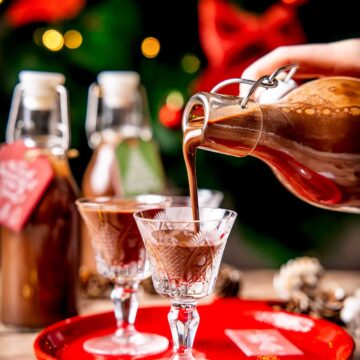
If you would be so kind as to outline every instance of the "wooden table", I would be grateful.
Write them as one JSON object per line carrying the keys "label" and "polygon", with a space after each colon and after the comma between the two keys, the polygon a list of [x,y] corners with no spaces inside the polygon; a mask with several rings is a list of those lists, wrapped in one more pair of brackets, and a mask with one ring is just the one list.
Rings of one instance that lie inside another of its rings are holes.
{"label": "wooden table", "polygon": [[[33,343],[38,333],[36,332],[19,332],[0,324],[0,360],[31,360],[35,359],[33,352]],[[273,270],[259,270],[257,271],[248,271],[244,272],[242,297],[248,299],[276,299],[276,295],[272,286]],[[356,288],[360,288],[360,272],[336,271],[327,271],[325,279],[336,282],[344,288],[347,293],[352,293]],[[79,303],[80,314],[88,314],[112,310],[112,303],[108,300],[97,300],[81,299]],[[140,293],[140,300],[141,306],[168,305],[168,301],[156,295],[152,296],[144,293]],[[357,350],[354,357],[355,360],[360,360],[360,341],[357,341]],[[211,299],[207,299],[205,302],[211,301]]]}

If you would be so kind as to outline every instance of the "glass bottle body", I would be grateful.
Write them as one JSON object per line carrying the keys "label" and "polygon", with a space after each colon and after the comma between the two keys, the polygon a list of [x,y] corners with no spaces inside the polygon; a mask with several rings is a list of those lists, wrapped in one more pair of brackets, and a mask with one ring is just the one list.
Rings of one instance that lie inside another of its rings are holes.
{"label": "glass bottle body", "polygon": [[[119,140],[118,141],[115,133],[112,141],[102,142],[94,150],[88,165],[85,171],[82,181],[82,194],[86,197],[110,197],[121,194],[120,185],[118,182],[114,181],[116,168],[115,159],[115,150]],[[87,279],[89,275],[97,274],[97,268],[95,260],[95,255],[92,247],[88,230],[83,221],[81,223],[81,239],[82,244],[81,255],[81,273],[84,278]]]}
{"label": "glass bottle body", "polygon": [[87,197],[112,196],[121,194],[121,185],[115,181],[116,171],[116,162],[115,153],[116,147],[120,142],[120,137],[114,132],[111,140],[102,140],[101,142],[94,150],[84,173],[82,181],[82,189],[83,195]]}
{"label": "glass bottle body", "polygon": [[[275,175],[287,189],[304,201],[316,206],[338,211],[360,213],[360,147],[358,139],[360,138],[360,80],[352,78],[337,78],[326,78],[306,83],[290,93],[275,104],[260,105],[256,107],[250,102],[245,110],[238,107],[238,112],[234,114],[235,100],[232,107],[226,106],[214,113],[213,106],[205,103],[204,108],[210,109],[204,120],[189,120],[184,139],[189,138],[191,133],[195,134],[195,128],[201,126],[197,140],[192,140],[197,147],[239,157],[249,155],[259,158],[271,167]],[[210,97],[223,97],[210,94]]]}
{"label": "glass bottle body", "polygon": [[78,214],[74,204],[77,194],[66,159],[52,158],[52,162],[55,172],[55,176],[24,228],[19,232],[15,232],[3,226],[2,231],[2,320],[4,324],[24,328],[40,328],[77,314],[78,245],[79,223]]}
{"label": "glass bottle body", "polygon": [[64,78],[61,74],[33,72],[21,72],[20,77],[21,82],[15,89],[7,131],[7,142],[22,141],[26,149],[22,160],[31,162],[38,156],[45,157],[53,169],[54,175],[41,198],[32,212],[29,219],[20,231],[14,231],[5,227],[1,227],[2,252],[2,300],[1,313],[3,323],[20,328],[40,328],[77,314],[79,235],[79,216],[74,203],[79,194],[76,184],[72,176],[66,155],[69,143],[70,133],[67,109],[67,91],[62,85]]}

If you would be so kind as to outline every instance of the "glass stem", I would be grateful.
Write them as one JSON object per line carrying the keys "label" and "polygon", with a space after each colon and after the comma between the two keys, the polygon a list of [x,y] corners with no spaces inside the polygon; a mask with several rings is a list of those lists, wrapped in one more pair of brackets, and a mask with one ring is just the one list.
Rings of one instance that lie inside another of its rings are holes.
{"label": "glass stem", "polygon": [[170,311],[168,315],[168,319],[172,335],[174,347],[174,354],[186,354],[191,355],[194,340],[195,336],[199,323],[200,318],[196,306],[196,302],[192,303],[180,304],[172,301]]}
{"label": "glass stem", "polygon": [[138,288],[138,284],[115,284],[114,288],[111,294],[111,298],[113,301],[115,310],[115,316],[117,323],[117,330],[115,336],[123,338],[131,336],[135,334],[136,332],[134,325],[139,303],[138,298],[137,292]]}

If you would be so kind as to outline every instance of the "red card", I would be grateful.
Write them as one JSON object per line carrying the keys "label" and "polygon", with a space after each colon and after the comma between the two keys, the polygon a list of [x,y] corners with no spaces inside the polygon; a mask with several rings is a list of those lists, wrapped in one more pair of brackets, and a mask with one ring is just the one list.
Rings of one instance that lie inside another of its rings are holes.
{"label": "red card", "polygon": [[36,156],[31,159],[27,159],[25,155],[29,149],[24,145],[23,141],[18,141],[11,144],[5,144],[0,147],[0,223],[14,231],[20,231],[25,225],[29,218],[54,176],[54,171],[48,158],[44,155]]}
{"label": "red card", "polygon": [[303,355],[302,351],[299,349],[281,334],[278,330],[274,329],[238,330],[226,329],[225,332],[230,338],[248,357],[257,356],[261,356],[280,355],[284,356],[291,355]]}

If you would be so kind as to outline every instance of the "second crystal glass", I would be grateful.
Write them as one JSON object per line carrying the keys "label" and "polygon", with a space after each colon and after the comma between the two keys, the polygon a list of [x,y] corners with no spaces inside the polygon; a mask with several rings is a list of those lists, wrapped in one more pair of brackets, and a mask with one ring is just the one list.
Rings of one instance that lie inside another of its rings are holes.
{"label": "second crystal glass", "polygon": [[170,205],[171,199],[167,197],[158,195],[140,195],[136,196],[113,198],[106,197],[77,199],[76,203],[89,231],[96,259],[98,271],[104,276],[112,280],[115,285],[111,295],[115,308],[115,315],[117,322],[117,331],[113,334],[88,340],[84,344],[84,349],[89,352],[101,355],[126,355],[137,356],[160,353],[168,348],[168,340],[160,335],[139,333],[134,326],[138,305],[137,291],[140,281],[149,275],[147,258],[143,242],[133,216],[133,212],[156,207],[165,207]]}
{"label": "second crystal glass", "polygon": [[216,279],[226,241],[236,217],[236,212],[222,209],[200,208],[200,221],[192,220],[192,209],[188,207],[173,207],[165,209],[154,209],[139,211],[134,214],[137,223],[149,256],[154,286],[158,293],[169,298],[171,302],[171,308],[168,317],[174,344],[174,353],[171,359],[175,360],[186,359],[193,359],[192,348],[195,335],[199,322],[199,316],[196,309],[197,301],[212,293]]}

